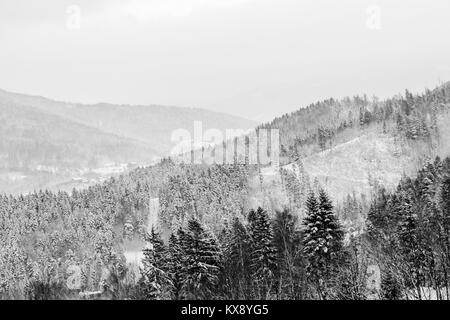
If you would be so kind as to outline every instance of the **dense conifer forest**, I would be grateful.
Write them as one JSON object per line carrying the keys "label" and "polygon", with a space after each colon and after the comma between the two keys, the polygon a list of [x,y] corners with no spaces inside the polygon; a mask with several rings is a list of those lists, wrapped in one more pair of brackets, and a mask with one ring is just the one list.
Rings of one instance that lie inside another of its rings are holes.
{"label": "dense conifer forest", "polygon": [[[267,182],[263,167],[248,164],[210,165],[188,165],[165,159],[155,166],[140,168],[85,189],[64,192],[38,191],[21,195],[0,195],[0,299],[73,299],[86,298],[109,299],[412,299],[448,299],[450,282],[450,158],[441,155],[446,153],[445,125],[450,105],[450,85],[446,84],[421,95],[406,94],[384,101],[357,97],[340,101],[328,100],[286,115],[260,128],[279,128],[284,163],[275,174],[280,178]],[[303,159],[309,155],[331,149],[367,131],[377,131],[407,142],[416,152],[415,171],[404,175],[394,188],[371,180],[371,194],[349,194],[343,199],[334,196],[303,167]],[[127,253],[138,250],[142,257],[139,264],[129,264]],[[155,198],[159,204],[155,223],[149,223]]]}

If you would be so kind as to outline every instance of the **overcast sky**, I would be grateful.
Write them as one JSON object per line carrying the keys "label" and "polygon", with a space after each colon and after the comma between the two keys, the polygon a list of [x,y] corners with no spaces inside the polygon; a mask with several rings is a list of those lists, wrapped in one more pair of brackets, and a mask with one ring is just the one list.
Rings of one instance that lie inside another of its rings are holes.
{"label": "overcast sky", "polygon": [[[12,91],[40,95],[66,101],[89,103],[105,102],[135,104],[156,104],[201,107],[265,121],[322,99],[365,93],[386,97],[410,89],[417,92],[450,79],[450,0],[372,0],[120,0],[0,0],[0,88]],[[77,7],[82,12],[78,24]]]}

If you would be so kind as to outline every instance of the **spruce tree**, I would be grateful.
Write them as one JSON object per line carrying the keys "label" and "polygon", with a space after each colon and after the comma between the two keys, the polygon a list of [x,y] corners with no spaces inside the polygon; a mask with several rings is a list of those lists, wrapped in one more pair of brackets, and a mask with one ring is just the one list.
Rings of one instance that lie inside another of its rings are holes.
{"label": "spruce tree", "polygon": [[182,268],[180,273],[181,283],[181,297],[185,299],[199,300],[206,299],[212,299],[216,298],[217,286],[219,282],[219,276],[221,269],[221,262],[222,262],[220,249],[214,237],[209,232],[205,231],[199,221],[193,218],[188,223],[187,231],[179,238],[182,250]]}
{"label": "spruce tree", "polygon": [[167,252],[163,242],[158,232],[157,233],[153,227],[150,234],[148,237],[148,243],[146,247],[143,251],[144,257],[142,262],[141,273],[140,286],[142,294],[145,299],[152,300],[166,299],[170,298],[170,295],[172,284],[170,277],[166,270],[166,256]]}
{"label": "spruce tree", "polygon": [[306,204],[307,208],[307,217],[303,220],[306,227],[303,240],[304,246],[303,250],[307,260],[307,273],[310,280],[315,286],[318,294],[320,298],[324,299],[328,298],[330,282],[336,272],[341,256],[342,244],[344,233],[338,219],[334,214],[332,204],[324,190],[320,188],[318,200],[313,193],[309,196]]}
{"label": "spruce tree", "polygon": [[262,208],[258,208],[257,211],[252,210],[249,214],[248,218],[249,222],[249,232],[251,243],[251,247],[250,266],[252,278],[254,282],[254,293],[256,298],[267,299],[274,283],[274,275],[276,271],[276,250],[273,243],[273,234],[268,215]]}
{"label": "spruce tree", "polygon": [[[181,276],[180,276],[182,265],[182,250],[179,242],[179,238],[175,234],[171,234],[169,239],[169,243],[167,253],[167,267],[168,273],[173,285],[172,288],[172,298],[177,301],[180,297],[181,283]],[[179,235],[184,232],[180,229],[177,234]]]}

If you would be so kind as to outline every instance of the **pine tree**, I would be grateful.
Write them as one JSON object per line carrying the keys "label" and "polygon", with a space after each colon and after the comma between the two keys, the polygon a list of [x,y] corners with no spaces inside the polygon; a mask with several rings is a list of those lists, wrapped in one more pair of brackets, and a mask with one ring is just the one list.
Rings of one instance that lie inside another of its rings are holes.
{"label": "pine tree", "polygon": [[267,299],[272,287],[274,280],[274,276],[276,269],[276,251],[273,242],[273,233],[271,227],[269,218],[266,211],[259,207],[256,211],[252,210],[249,214],[248,218],[249,224],[249,233],[251,241],[251,248],[252,252],[250,257],[251,271],[252,278],[254,282],[254,293],[257,298]]}
{"label": "pine tree", "polygon": [[182,251],[182,268],[180,273],[181,283],[181,290],[180,294],[182,298],[195,300],[210,299],[216,298],[215,293],[218,291],[216,287],[219,282],[219,274],[221,270],[221,252],[216,240],[210,233],[205,231],[199,221],[195,219],[191,219],[188,223],[187,231],[179,238]]}
{"label": "pine tree", "polygon": [[153,227],[150,234],[148,237],[148,242],[147,246],[143,251],[144,257],[142,263],[140,285],[143,297],[150,300],[169,299],[173,283],[169,275],[166,270],[166,249],[162,240],[158,232],[157,233]]}
{"label": "pine tree", "polygon": [[332,204],[324,190],[320,188],[318,201],[313,193],[308,197],[307,204],[307,217],[303,220],[306,228],[303,240],[304,246],[303,250],[306,256],[308,262],[307,267],[307,273],[311,281],[315,286],[319,297],[323,299],[327,299],[330,281],[336,272],[336,268],[339,262],[344,234],[341,226],[337,218],[334,214]]}

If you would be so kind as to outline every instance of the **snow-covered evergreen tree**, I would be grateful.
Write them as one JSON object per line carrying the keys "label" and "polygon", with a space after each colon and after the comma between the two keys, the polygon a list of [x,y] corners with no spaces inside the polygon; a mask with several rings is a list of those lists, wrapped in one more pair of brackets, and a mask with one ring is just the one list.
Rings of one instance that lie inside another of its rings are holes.
{"label": "snow-covered evergreen tree", "polygon": [[141,273],[140,286],[143,297],[150,300],[169,299],[173,283],[169,275],[166,270],[166,258],[167,250],[158,232],[157,233],[153,227],[150,234],[148,237],[148,243],[146,247],[143,251],[144,257],[142,262]]}
{"label": "snow-covered evergreen tree", "polygon": [[318,200],[314,194],[310,194],[306,203],[307,209],[307,217],[303,220],[306,227],[303,240],[304,246],[303,251],[307,260],[307,272],[309,280],[315,285],[319,298],[326,299],[328,295],[328,289],[330,280],[335,272],[340,258],[344,233],[338,219],[334,214],[332,204],[324,190],[320,188]]}
{"label": "snow-covered evergreen tree", "polygon": [[274,275],[276,271],[276,250],[273,241],[273,233],[268,215],[262,208],[258,208],[256,211],[252,210],[249,214],[248,218],[249,224],[249,233],[251,241],[251,248],[252,252],[250,257],[251,271],[252,278],[254,282],[254,293],[257,298],[267,299],[274,282]]}
{"label": "snow-covered evergreen tree", "polygon": [[[180,277],[182,266],[182,249],[180,245],[179,237],[172,233],[169,239],[169,243],[167,253],[167,271],[173,284],[172,289],[172,299],[178,300],[180,296],[181,284],[181,275]],[[179,236],[185,233],[179,228],[178,234]]]}
{"label": "snow-covered evergreen tree", "polygon": [[221,268],[222,259],[220,249],[214,236],[205,230],[198,220],[193,218],[188,222],[188,226],[186,231],[179,239],[182,250],[182,268],[180,274],[182,284],[180,293],[182,298],[198,300],[205,299],[214,299],[217,291],[217,285],[219,281],[219,275]]}

